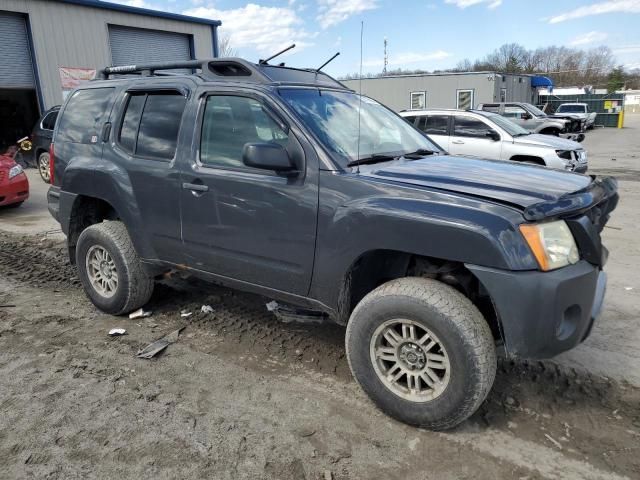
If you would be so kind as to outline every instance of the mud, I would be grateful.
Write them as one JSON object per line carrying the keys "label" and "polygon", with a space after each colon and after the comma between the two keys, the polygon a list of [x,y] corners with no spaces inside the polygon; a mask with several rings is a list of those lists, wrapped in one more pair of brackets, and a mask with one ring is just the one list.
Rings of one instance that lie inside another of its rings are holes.
{"label": "mud", "polygon": [[[416,478],[640,478],[640,390],[629,384],[551,362],[519,362],[500,358],[495,387],[476,415],[455,430],[444,434],[423,431],[394,422],[375,409],[351,379],[344,353],[344,329],[331,324],[307,325],[280,323],[264,306],[270,300],[187,279],[173,278],[159,284],[148,306],[154,315],[140,321],[102,315],[86,299],[62,244],[52,240],[0,233],[0,306],[0,320],[0,461],[6,478],[226,478],[321,479],[329,472],[334,479]],[[176,344],[151,361],[134,358],[141,347],[182,325],[186,327]],[[106,334],[111,327],[126,327],[128,336],[113,338]],[[213,313],[201,313],[201,305],[211,305]],[[194,313],[185,319],[179,315],[184,310]]]}

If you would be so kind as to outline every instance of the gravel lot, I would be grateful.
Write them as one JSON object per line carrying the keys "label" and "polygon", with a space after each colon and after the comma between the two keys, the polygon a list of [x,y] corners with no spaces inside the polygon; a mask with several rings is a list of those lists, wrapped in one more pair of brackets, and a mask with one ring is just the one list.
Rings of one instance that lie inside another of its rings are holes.
{"label": "gravel lot", "polygon": [[[3,478],[55,478],[378,479],[491,479],[498,478],[605,479],[640,478],[640,330],[638,326],[640,279],[640,226],[640,116],[629,116],[624,130],[602,129],[589,132],[584,143],[589,153],[592,173],[614,175],[620,180],[621,202],[603,236],[611,253],[608,265],[609,287],[605,309],[589,340],[573,351],[547,362],[500,361],[493,392],[476,415],[452,432],[434,433],[399,424],[377,411],[351,378],[344,353],[344,330],[333,325],[280,324],[264,307],[268,299],[236,292],[187,279],[171,279],[159,285],[149,306],[154,315],[138,321],[98,313],[84,296],[73,268],[68,264],[62,238],[46,211],[45,186],[31,170],[32,199],[17,211],[0,210],[0,464]],[[178,341],[153,360],[139,360],[134,354],[146,344],[184,325]],[[106,333],[113,327],[126,327],[128,335],[111,339]],[[199,311],[204,304],[213,306],[213,314]],[[184,309],[194,314],[184,319],[179,315]]]}

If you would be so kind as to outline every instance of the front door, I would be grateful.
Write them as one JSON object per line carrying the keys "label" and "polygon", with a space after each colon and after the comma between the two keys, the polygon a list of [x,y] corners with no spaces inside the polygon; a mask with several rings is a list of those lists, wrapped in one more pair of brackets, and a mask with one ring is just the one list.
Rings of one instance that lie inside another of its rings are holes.
{"label": "front door", "polygon": [[537,118],[533,116],[522,107],[517,105],[506,105],[504,111],[504,116],[508,118],[513,122],[530,131],[534,131],[538,124]]}
{"label": "front door", "polygon": [[[501,159],[502,142],[497,131],[490,126],[479,119],[468,116],[459,115],[455,115],[452,134],[449,143],[449,152],[453,155],[458,155],[489,159]],[[498,139],[490,138],[492,134],[496,134]]]}
{"label": "front door", "polygon": [[[318,170],[317,159],[299,131],[295,133],[283,119],[282,112],[259,96],[233,92],[218,92],[203,97],[199,109],[192,161],[181,170],[182,235],[186,262],[190,267],[225,277],[300,295],[308,293],[314,260],[318,201]],[[271,171],[244,166],[242,148],[248,143],[277,143],[283,146],[299,168],[296,174],[287,176]]]}

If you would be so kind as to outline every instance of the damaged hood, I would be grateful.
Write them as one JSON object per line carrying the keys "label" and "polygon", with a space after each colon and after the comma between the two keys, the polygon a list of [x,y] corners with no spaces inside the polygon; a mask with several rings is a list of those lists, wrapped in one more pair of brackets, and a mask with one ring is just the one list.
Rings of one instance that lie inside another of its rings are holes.
{"label": "damaged hood", "polygon": [[554,170],[544,167],[508,161],[498,161],[440,155],[411,161],[405,160],[398,160],[392,163],[370,165],[368,168],[361,167],[360,175],[370,176],[378,180],[396,182],[418,187],[432,188],[479,197],[517,206],[524,210],[537,204],[557,202],[561,197],[587,188],[593,180],[588,176]]}
{"label": "damaged hood", "polygon": [[553,148],[559,150],[580,150],[583,148],[581,144],[577,142],[560,137],[557,137],[552,135],[534,134],[524,136],[514,137],[514,144],[520,144],[542,146]]}

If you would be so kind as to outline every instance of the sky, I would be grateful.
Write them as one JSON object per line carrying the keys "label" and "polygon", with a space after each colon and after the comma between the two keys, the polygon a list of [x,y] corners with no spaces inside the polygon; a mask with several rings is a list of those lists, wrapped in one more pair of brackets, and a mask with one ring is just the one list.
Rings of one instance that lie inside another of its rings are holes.
{"label": "sky", "polygon": [[342,54],[324,69],[329,74],[337,76],[358,72],[360,67],[360,34],[363,21],[363,74],[383,71],[384,39],[388,41],[389,68],[436,70],[452,67],[465,58],[476,60],[505,43],[518,43],[527,48],[561,45],[586,49],[601,45],[610,46],[618,63],[628,68],[640,68],[640,0],[316,0],[255,0],[250,2],[235,0],[108,0],[117,3],[219,20],[223,22],[218,34],[230,37],[231,45],[241,57],[255,62],[295,42],[296,48],[281,58],[287,65],[297,67],[318,67],[338,51]]}

